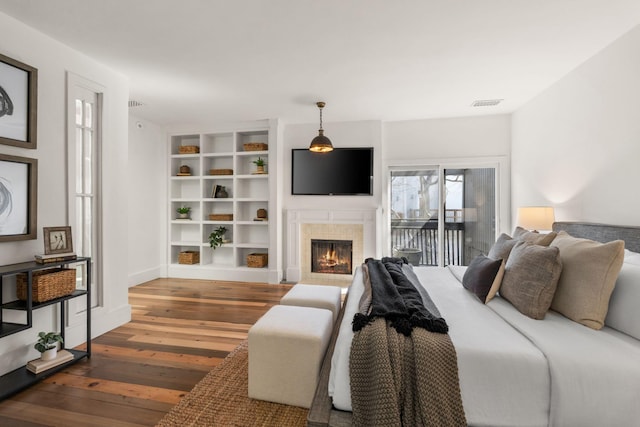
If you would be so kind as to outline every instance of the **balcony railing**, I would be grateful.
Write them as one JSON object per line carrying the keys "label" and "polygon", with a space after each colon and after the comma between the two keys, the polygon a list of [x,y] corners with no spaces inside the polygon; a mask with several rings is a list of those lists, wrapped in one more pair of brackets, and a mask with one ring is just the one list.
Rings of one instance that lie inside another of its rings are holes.
{"label": "balcony railing", "polygon": [[[407,219],[394,219],[391,223],[391,244],[394,251],[394,255],[399,255],[397,251],[406,248],[416,249],[420,256],[419,265],[438,266],[438,223],[437,219],[433,220]],[[444,265],[463,265],[464,234],[464,223],[460,222],[445,222],[444,231]]]}

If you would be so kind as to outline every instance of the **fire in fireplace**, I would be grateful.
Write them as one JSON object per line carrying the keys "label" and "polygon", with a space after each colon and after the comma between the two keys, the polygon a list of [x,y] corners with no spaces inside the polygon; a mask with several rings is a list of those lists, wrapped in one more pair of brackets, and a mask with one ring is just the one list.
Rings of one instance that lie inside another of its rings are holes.
{"label": "fire in fireplace", "polygon": [[336,274],[352,274],[352,240],[333,240],[311,239],[311,272],[315,273]]}

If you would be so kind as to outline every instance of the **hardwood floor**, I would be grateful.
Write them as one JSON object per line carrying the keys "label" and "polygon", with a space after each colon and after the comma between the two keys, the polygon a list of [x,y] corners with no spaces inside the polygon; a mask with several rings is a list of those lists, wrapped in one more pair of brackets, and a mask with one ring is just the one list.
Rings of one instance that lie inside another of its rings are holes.
{"label": "hardwood floor", "polygon": [[290,285],[273,285],[252,283],[173,279],[158,279],[129,289],[129,299],[133,313],[131,322],[92,340],[92,358],[82,361],[18,394],[0,402],[0,426],[153,426],[201,379],[247,336],[248,329],[290,289]]}

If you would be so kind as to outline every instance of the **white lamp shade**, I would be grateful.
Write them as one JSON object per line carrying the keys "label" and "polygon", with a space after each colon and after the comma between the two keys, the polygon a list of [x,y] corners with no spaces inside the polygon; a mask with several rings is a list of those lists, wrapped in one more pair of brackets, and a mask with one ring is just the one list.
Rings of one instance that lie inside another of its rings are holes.
{"label": "white lamp shade", "polygon": [[553,207],[537,206],[531,206],[527,207],[522,207],[518,208],[518,220],[517,224],[521,227],[530,230],[551,230],[553,223],[555,220]]}

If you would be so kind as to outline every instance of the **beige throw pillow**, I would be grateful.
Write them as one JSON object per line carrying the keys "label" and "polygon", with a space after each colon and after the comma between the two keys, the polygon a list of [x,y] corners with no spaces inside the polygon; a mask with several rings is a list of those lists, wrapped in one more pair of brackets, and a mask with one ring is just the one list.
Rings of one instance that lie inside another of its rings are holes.
{"label": "beige throw pillow", "polygon": [[551,242],[555,239],[557,233],[552,231],[546,234],[542,234],[536,231],[528,231],[523,228],[518,226],[514,231],[513,238],[517,240],[521,240],[530,242],[539,245],[545,246],[549,246]]}
{"label": "beige throw pillow", "polygon": [[620,240],[607,243],[601,243],[586,239],[572,237],[567,233],[561,230],[550,246],[559,248],[563,266],[556,293],[551,306],[552,309],[577,322],[596,330],[601,329],[608,311],[609,301],[624,259],[624,242]]}
{"label": "beige throw pillow", "polygon": [[514,307],[527,316],[538,320],[543,319],[551,304],[562,269],[558,247],[547,247],[520,240],[512,250],[506,264],[504,276],[500,288],[500,295],[511,303]]}

